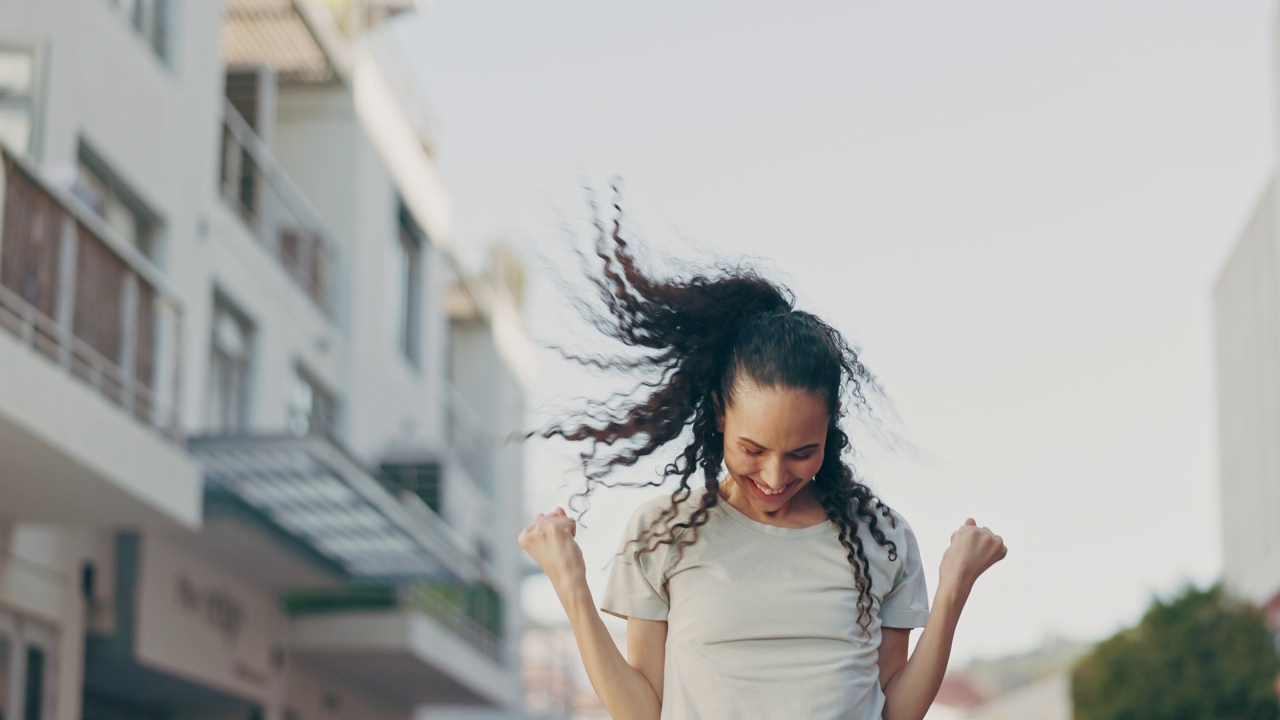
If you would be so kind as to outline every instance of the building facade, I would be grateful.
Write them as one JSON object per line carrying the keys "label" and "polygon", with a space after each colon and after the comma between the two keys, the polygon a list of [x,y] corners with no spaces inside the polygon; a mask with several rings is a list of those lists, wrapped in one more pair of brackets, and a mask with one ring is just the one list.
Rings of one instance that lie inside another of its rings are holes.
{"label": "building facade", "polygon": [[513,540],[521,525],[521,450],[507,439],[521,428],[531,352],[520,319],[518,262],[496,252],[486,271],[468,272],[456,260],[449,201],[431,157],[431,134],[383,26],[416,3],[388,0],[16,0],[0,7],[0,499],[0,718],[113,720],[124,718],[329,720],[521,716],[519,553]]}
{"label": "building facade", "polygon": [[[1213,288],[1220,483],[1224,555],[1224,582],[1228,592],[1265,609],[1280,652],[1280,179],[1273,170]],[[1280,23],[1274,26],[1276,48],[1280,46]]]}

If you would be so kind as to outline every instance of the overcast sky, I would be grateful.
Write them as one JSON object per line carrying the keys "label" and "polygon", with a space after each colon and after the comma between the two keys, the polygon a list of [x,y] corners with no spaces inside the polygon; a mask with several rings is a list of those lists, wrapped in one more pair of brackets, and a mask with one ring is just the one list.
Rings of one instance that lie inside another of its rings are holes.
{"label": "overcast sky", "polygon": [[[1274,126],[1270,37],[1274,10],[1268,0],[1186,1],[771,2],[439,0],[433,10],[398,26],[430,94],[440,165],[456,205],[456,243],[474,249],[500,238],[530,255],[565,259],[565,221],[587,235],[581,185],[623,177],[628,210],[651,243],[680,255],[757,255],[798,293],[800,306],[825,317],[863,348],[865,361],[883,380],[917,456],[870,451],[866,466],[875,490],[912,522],[935,588],[936,568],[951,532],[970,514],[1006,537],[1011,554],[979,582],[957,634],[954,661],[1029,649],[1051,634],[1094,640],[1135,621],[1153,596],[1217,578],[1221,561],[1209,288],[1272,167]],[[595,589],[630,508],[652,493],[616,491],[599,495],[580,535]],[[526,492],[531,514],[560,504],[575,487],[564,448],[532,446]],[[541,342],[560,340],[573,323],[544,281],[535,277],[528,304],[529,326]],[[545,354],[532,393],[533,409],[589,386],[578,371]],[[525,592],[528,613],[546,623],[564,618],[546,584],[534,579]]]}

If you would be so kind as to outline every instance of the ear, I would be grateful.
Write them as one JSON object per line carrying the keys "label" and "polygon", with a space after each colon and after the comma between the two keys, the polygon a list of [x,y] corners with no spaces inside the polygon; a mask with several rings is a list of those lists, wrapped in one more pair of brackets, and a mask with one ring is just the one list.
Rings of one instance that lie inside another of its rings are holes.
{"label": "ear", "polygon": [[710,393],[711,403],[716,416],[716,424],[717,430],[720,434],[724,434],[724,424],[725,420],[723,403],[717,391],[712,390]]}

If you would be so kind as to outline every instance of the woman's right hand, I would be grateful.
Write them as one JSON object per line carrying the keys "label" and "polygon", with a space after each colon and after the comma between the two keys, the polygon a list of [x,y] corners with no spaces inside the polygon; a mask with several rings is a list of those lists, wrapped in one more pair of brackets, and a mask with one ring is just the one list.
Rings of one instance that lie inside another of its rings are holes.
{"label": "woman's right hand", "polygon": [[548,576],[557,590],[562,590],[579,581],[585,583],[585,565],[581,550],[575,540],[576,532],[576,522],[567,516],[563,508],[559,507],[547,514],[539,513],[519,535],[519,545],[529,554]]}

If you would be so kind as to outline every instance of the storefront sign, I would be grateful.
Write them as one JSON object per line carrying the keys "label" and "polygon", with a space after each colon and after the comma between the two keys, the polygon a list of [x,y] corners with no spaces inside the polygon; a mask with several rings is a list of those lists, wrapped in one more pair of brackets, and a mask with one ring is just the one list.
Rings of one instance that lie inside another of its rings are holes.
{"label": "storefront sign", "polygon": [[281,675],[281,663],[272,661],[282,645],[284,622],[272,595],[163,541],[144,538],[140,551],[135,650],[138,661],[156,669],[255,701],[266,701]]}

